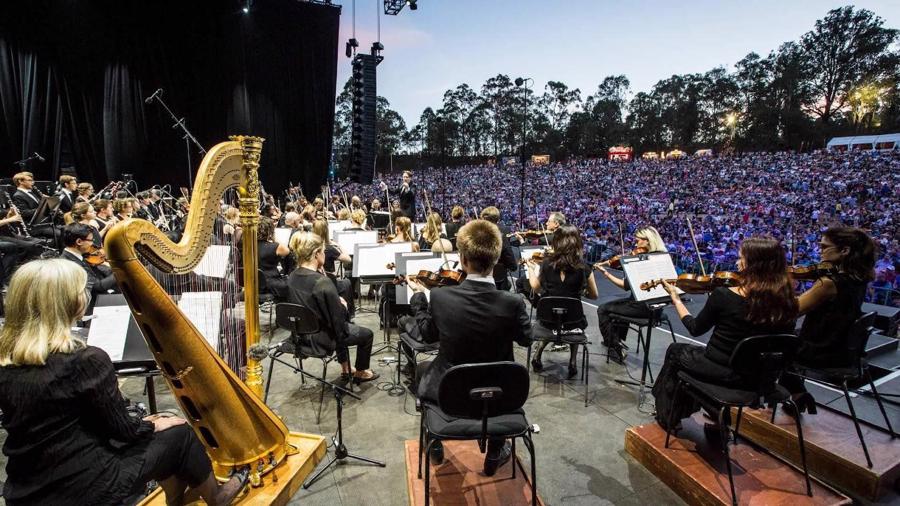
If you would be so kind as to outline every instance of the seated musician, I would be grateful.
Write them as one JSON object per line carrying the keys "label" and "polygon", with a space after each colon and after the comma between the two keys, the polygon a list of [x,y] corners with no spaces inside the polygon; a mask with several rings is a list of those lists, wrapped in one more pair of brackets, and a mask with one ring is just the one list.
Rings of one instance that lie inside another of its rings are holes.
{"label": "seated musician", "polygon": [[315,211],[315,219],[327,219],[325,205],[324,201],[321,197],[316,197],[313,202],[313,204]]}
{"label": "seated musician", "polygon": [[327,220],[316,220],[312,225],[312,232],[322,238],[325,249],[325,257],[323,269],[325,273],[334,283],[339,295],[348,303],[348,310],[351,320],[355,314],[354,301],[350,279],[338,278],[336,274],[336,262],[340,262],[344,264],[348,264],[353,260],[350,256],[342,250],[338,244],[331,242],[328,224]]}
{"label": "seated musician", "polygon": [[[623,325],[614,325],[613,319],[615,315],[639,318],[648,318],[652,315],[646,304],[634,301],[630,296],[608,302],[599,306],[597,310],[598,322],[602,338],[603,345],[607,347],[609,352],[613,358],[620,362],[624,361],[627,348],[625,344],[628,328]],[[644,249],[648,253],[667,252],[666,246],[658,231],[653,227],[645,227],[635,232],[635,249]],[[630,288],[624,278],[618,278],[606,269],[603,262],[594,265],[607,280],[622,290],[629,290]]]}
{"label": "seated musician", "polygon": [[90,203],[92,197],[94,193],[94,189],[92,183],[82,182],[77,184],[76,192],[77,196],[76,198],[76,202],[86,202]]}
{"label": "seated musician", "polygon": [[2,495],[7,504],[124,504],[126,499],[144,490],[147,482],[154,480],[161,484],[168,504],[182,504],[201,497],[209,504],[228,505],[246,484],[247,472],[239,473],[221,487],[217,482],[208,455],[192,429],[181,418],[153,415],[142,418],[130,415],[118,386],[114,367],[107,353],[71,335],[70,328],[83,316],[87,303],[83,289],[86,282],[85,272],[64,259],[38,260],[22,266],[12,279],[6,304],[6,323],[0,334],[0,407],[3,413],[3,425],[8,434],[4,445],[7,479]]}
{"label": "seated musician", "polygon": [[94,237],[93,243],[96,248],[102,248],[103,244],[103,240],[107,232],[111,229],[115,222],[111,220],[105,223],[102,229],[96,219],[96,212],[91,204],[84,202],[78,202],[72,207],[71,216],[74,223],[82,224],[91,227],[92,233]]}
{"label": "seated musician", "polygon": [[[337,359],[342,368],[341,381],[360,383],[377,379],[379,374],[369,369],[374,335],[370,329],[350,323],[347,302],[339,296],[334,284],[324,273],[325,251],[324,240],[314,233],[298,233],[291,238],[291,249],[296,257],[299,266],[290,275],[288,280],[289,302],[305,306],[317,315],[320,332],[312,337],[321,346],[336,351]],[[348,346],[357,346],[355,365],[355,371],[351,370]]]}
{"label": "seated musician", "polygon": [[483,209],[480,214],[480,218],[488,221],[497,225],[501,233],[502,246],[500,258],[494,267],[493,274],[494,280],[496,285],[499,290],[507,291],[511,289],[511,284],[509,278],[509,272],[518,270],[518,262],[509,240],[507,228],[499,224],[500,218],[500,210],[492,205]]}
{"label": "seated musician", "polygon": [[34,181],[32,172],[21,172],[13,175],[13,182],[17,189],[11,197],[13,203],[17,208],[22,217],[23,221],[28,225],[28,230],[32,236],[37,237],[52,239],[54,238],[53,226],[48,222],[39,225],[31,223],[42,199],[44,196],[40,191],[33,187]]}
{"label": "seated musician", "polygon": [[[410,302],[416,325],[425,342],[440,342],[439,352],[434,361],[419,364],[417,372],[419,397],[424,402],[436,403],[441,378],[448,369],[459,364],[514,360],[512,345],[514,341],[524,347],[532,343],[530,322],[523,299],[518,295],[496,289],[491,272],[501,253],[501,235],[495,224],[482,220],[473,220],[460,229],[457,242],[462,268],[468,276],[461,285],[436,288],[430,292],[430,304],[424,293],[426,287],[408,278],[409,287],[415,292]],[[483,472],[490,477],[510,458],[510,445],[502,439],[489,439]],[[436,442],[430,456],[437,465],[443,460],[443,447]]]}
{"label": "seated musician", "polygon": [[74,176],[68,175],[62,175],[59,177],[58,184],[59,190],[57,194],[59,198],[59,213],[65,213],[70,212],[76,200],[76,190],[78,185],[77,180]]}
{"label": "seated musician", "polygon": [[95,211],[95,220],[101,229],[105,228],[110,223],[114,224],[118,221],[116,217],[112,202],[106,199],[97,199],[92,203]]}
{"label": "seated musician", "polygon": [[290,255],[290,249],[286,246],[275,241],[274,236],[275,227],[273,220],[266,217],[261,217],[257,229],[258,268],[261,276],[264,276],[268,289],[280,300],[288,299],[287,277],[279,271],[278,267],[282,259]]}
{"label": "seated musician", "polygon": [[[536,245],[548,245],[552,238],[553,233],[560,226],[567,224],[566,216],[560,212],[553,212],[549,214],[545,224],[545,233],[540,235],[536,240]],[[513,245],[519,246],[530,242],[521,233],[517,232],[513,235],[516,240]]]}
{"label": "seated musician", "polygon": [[113,203],[113,207],[117,221],[122,221],[131,218],[134,212],[134,206],[133,201],[129,198],[116,198]]}
{"label": "seated musician", "polygon": [[[583,243],[579,229],[572,225],[565,225],[556,229],[551,242],[552,252],[546,255],[540,264],[530,258],[526,263],[528,277],[532,292],[544,296],[569,297],[579,299],[585,294],[590,299],[596,299],[598,295],[597,287],[591,266],[584,263],[583,256]],[[543,367],[541,358],[548,341],[540,342],[532,359],[532,366],[535,371],[541,371]],[[570,344],[570,355],[568,369],[568,379],[574,378],[577,374],[576,360],[578,347]],[[587,327],[587,319],[582,317],[582,321],[577,327],[583,330]]]}
{"label": "seated musician", "polygon": [[426,223],[422,229],[420,234],[419,241],[420,250],[424,251],[431,250],[431,245],[440,239],[446,239],[446,235],[442,231],[442,219],[438,213],[433,212],[427,215]]}
{"label": "seated musician", "polygon": [[[876,258],[876,244],[863,230],[847,227],[834,227],[826,230],[820,240],[820,260],[835,265],[835,271],[824,275],[813,283],[812,287],[798,297],[799,312],[806,315],[798,334],[802,343],[795,358],[796,362],[809,367],[824,368],[838,368],[851,366],[847,352],[847,342],[852,324],[862,314],[861,306],[865,298],[867,283],[874,280],[874,269]],[[800,412],[808,410],[813,415],[816,411],[815,399],[805,389],[803,379],[795,375],[786,373],[780,382],[791,392]]]}
{"label": "seated musician", "polygon": [[419,243],[414,240],[412,233],[412,224],[410,219],[404,216],[400,216],[394,220],[394,235],[390,242],[394,243],[411,242],[413,251],[416,252],[420,251]]}
{"label": "seated musician", "polygon": [[366,230],[366,221],[367,217],[365,212],[360,209],[350,212],[349,220],[351,221],[351,226],[344,230],[351,231],[361,231]]}
{"label": "seated musician", "polygon": [[692,336],[699,336],[712,329],[712,334],[706,347],[685,343],[669,344],[662,368],[652,389],[656,402],[656,421],[666,429],[670,411],[676,424],[699,409],[698,405],[687,396],[683,396],[676,405],[673,395],[678,382],[677,373],[683,371],[704,382],[721,385],[741,385],[741,379],[729,367],[730,356],[739,342],[748,337],[767,334],[792,333],[799,308],[786,267],[785,252],[779,242],[769,237],[751,237],[742,243],[739,252],[738,267],[741,277],[741,286],[729,288],[715,288],[697,317],[692,316],[681,300],[674,286],[666,282],[664,285],[682,322]]}
{"label": "seated musician", "polygon": [[64,249],[60,257],[80,265],[87,275],[85,289],[93,296],[105,294],[118,289],[115,279],[110,268],[103,265],[91,265],[85,260],[85,256],[95,251],[94,242],[94,235],[96,231],[92,226],[76,223],[63,227],[62,238]]}
{"label": "seated musician", "polygon": [[240,210],[236,207],[229,207],[225,210],[224,215],[225,224],[223,227],[223,234],[228,238],[226,242],[233,245],[240,245],[242,236],[242,227],[240,221]]}
{"label": "seated musician", "polygon": [[455,246],[455,241],[458,231],[464,224],[465,211],[461,206],[457,205],[451,209],[451,220],[446,225],[446,236]]}
{"label": "seated musician", "polygon": [[357,195],[353,195],[350,202],[350,210],[361,210],[365,213],[368,213],[368,209],[366,207],[362,202],[361,198]]}
{"label": "seated musician", "polygon": [[26,229],[21,216],[11,207],[7,210],[0,209],[0,216],[7,216],[0,220],[0,285],[8,282],[16,268],[25,261],[40,256],[43,251],[41,241],[23,234]]}

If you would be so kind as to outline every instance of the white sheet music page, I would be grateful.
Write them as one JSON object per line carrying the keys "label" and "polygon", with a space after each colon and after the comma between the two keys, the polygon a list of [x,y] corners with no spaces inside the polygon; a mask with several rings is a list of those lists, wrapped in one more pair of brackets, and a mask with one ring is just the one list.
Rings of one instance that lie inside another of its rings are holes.
{"label": "white sheet music page", "polygon": [[409,242],[404,243],[387,243],[374,247],[357,247],[358,255],[354,251],[354,258],[353,275],[356,277],[378,277],[391,276],[395,274],[395,269],[387,269],[387,264],[394,263],[396,253],[413,252],[413,243]]}
{"label": "white sheet music page", "polygon": [[289,245],[289,241],[294,229],[287,227],[277,227],[274,232],[274,238],[276,242],[287,247]]}
{"label": "white sheet music page", "polygon": [[669,254],[651,254],[638,257],[622,259],[622,265],[634,296],[635,301],[643,301],[668,297],[667,291],[660,285],[648,291],[640,289],[640,284],[659,279],[672,279],[677,278],[677,272]]}
{"label": "white sheet music page", "polygon": [[178,302],[178,307],[203,336],[211,347],[219,352],[219,333],[222,314],[222,292],[184,292]]}
{"label": "white sheet music page", "polygon": [[329,220],[328,223],[329,228],[330,240],[335,240],[335,233],[343,231],[351,226],[351,222],[348,220]]}
{"label": "white sheet music page", "polygon": [[131,312],[128,306],[96,306],[93,311],[93,317],[89,330],[87,340],[90,345],[104,350],[110,357],[112,361],[122,361],[129,322],[131,317]]}
{"label": "white sheet music page", "polygon": [[349,255],[354,255],[355,244],[372,244],[377,243],[378,231],[342,231],[335,235],[335,241],[341,249]]}
{"label": "white sheet music page", "polygon": [[225,277],[228,264],[231,246],[225,245],[210,245],[205,252],[203,257],[199,263],[194,267],[193,272],[199,275],[208,277],[221,278]]}

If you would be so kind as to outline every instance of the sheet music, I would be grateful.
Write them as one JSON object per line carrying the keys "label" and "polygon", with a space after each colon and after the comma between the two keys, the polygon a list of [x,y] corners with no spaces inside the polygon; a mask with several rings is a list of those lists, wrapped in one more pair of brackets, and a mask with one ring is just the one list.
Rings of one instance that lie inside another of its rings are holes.
{"label": "sheet music", "polygon": [[376,244],[378,232],[376,231],[342,231],[335,234],[335,241],[342,250],[350,255],[354,254],[356,244]]}
{"label": "sheet music", "polygon": [[225,277],[229,259],[231,246],[225,245],[210,245],[205,252],[203,257],[199,263],[194,267],[193,272],[199,275],[208,277],[221,278]]}
{"label": "sheet music", "polygon": [[[406,272],[411,275],[415,275],[421,270],[438,271],[443,263],[443,258],[424,258],[422,259],[412,259],[406,262]],[[406,293],[406,301],[409,301],[414,293],[407,284],[406,285],[398,286],[398,290],[404,289]],[[430,290],[426,290],[425,294],[430,302]]]}
{"label": "sheet music", "polygon": [[391,269],[387,269],[387,264],[394,263],[396,253],[405,253],[413,251],[413,243],[409,242],[404,243],[387,243],[374,246],[363,245],[357,244],[354,252],[353,277],[378,277],[393,276],[396,270]]}
{"label": "sheet music", "polygon": [[[426,226],[426,223],[413,223],[413,233],[415,237],[420,237],[422,229]],[[447,233],[446,228],[446,223],[442,223],[441,228],[443,233],[446,237]]]}
{"label": "sheet music", "polygon": [[274,238],[276,242],[285,246],[289,246],[290,237],[294,231],[294,229],[287,227],[276,227],[274,233]]}
{"label": "sheet music", "polygon": [[351,221],[347,220],[329,220],[328,223],[330,239],[331,241],[335,241],[335,233],[343,231],[351,226]]}
{"label": "sheet music", "polygon": [[[666,298],[670,296],[661,285],[655,287],[651,290],[646,291],[639,288],[641,283],[661,279],[672,279],[677,278],[677,273],[671,258],[668,254],[651,254],[638,257],[626,258],[622,259],[622,267],[629,282],[634,299],[639,302],[656,299]],[[684,293],[680,289],[678,293]]]}
{"label": "sheet music", "polygon": [[98,306],[93,309],[93,319],[90,326],[87,339],[89,344],[105,351],[114,362],[122,360],[124,351],[128,328],[131,317],[130,307],[126,306]]}
{"label": "sheet music", "polygon": [[204,337],[213,349],[219,352],[219,333],[222,314],[222,294],[218,292],[184,292],[178,302],[178,307]]}

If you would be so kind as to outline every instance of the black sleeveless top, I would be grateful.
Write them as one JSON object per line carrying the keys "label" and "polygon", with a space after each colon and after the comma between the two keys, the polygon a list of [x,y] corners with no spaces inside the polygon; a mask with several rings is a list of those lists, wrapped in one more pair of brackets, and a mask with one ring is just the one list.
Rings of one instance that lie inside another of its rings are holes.
{"label": "black sleeveless top", "polygon": [[848,366],[847,341],[852,324],[861,314],[861,308],[866,291],[866,283],[854,279],[843,273],[838,273],[831,276],[832,281],[836,284],[837,293],[832,299],[818,306],[806,314],[799,333],[802,343],[797,357],[797,361],[810,366],[827,367],[837,367]]}
{"label": "black sleeveless top", "polygon": [[277,254],[278,243],[265,241],[258,241],[258,267],[267,278],[272,277],[277,277],[281,274],[278,271],[277,266],[280,262],[280,258]]}
{"label": "black sleeveless top", "polygon": [[[548,296],[568,297],[580,299],[587,285],[588,279],[592,274],[591,267],[584,265],[577,271],[565,270],[565,279],[562,279],[561,272],[552,266],[548,258],[541,263],[539,278],[541,286],[541,297]],[[587,322],[584,316],[579,328],[583,329],[587,327]]]}

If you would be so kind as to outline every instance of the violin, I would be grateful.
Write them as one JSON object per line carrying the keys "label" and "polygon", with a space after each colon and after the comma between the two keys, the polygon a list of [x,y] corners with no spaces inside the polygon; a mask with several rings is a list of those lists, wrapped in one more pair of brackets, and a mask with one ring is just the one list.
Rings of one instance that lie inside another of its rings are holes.
{"label": "violin", "polygon": [[822,277],[836,273],[836,269],[834,265],[828,262],[821,262],[821,263],[804,266],[788,267],[787,272],[794,280],[801,281],[814,281]]}
{"label": "violin", "polygon": [[[436,271],[431,271],[424,269],[419,271],[416,275],[408,277],[430,289],[446,286],[453,286],[458,285],[464,281],[466,277],[466,272],[443,268]],[[391,282],[396,285],[401,285],[406,283],[406,277],[398,276]]]}
{"label": "violin", "polygon": [[[664,280],[668,283],[675,286],[684,292],[690,294],[698,294],[710,292],[719,287],[731,287],[740,285],[740,279],[737,273],[725,271],[720,271],[710,275],[686,273],[679,275],[677,279],[670,279]],[[651,290],[656,287],[663,284],[664,279],[657,279],[640,284],[640,289],[647,291]]]}
{"label": "violin", "polygon": [[513,232],[505,235],[508,237],[513,237],[517,235],[521,235],[524,239],[538,239],[548,234],[552,234],[554,232],[547,230],[527,230],[523,231]]}
{"label": "violin", "polygon": [[632,256],[636,255],[645,254],[649,252],[648,248],[638,247],[632,250],[629,254],[625,255],[616,255],[606,260],[594,265],[594,268],[597,269],[597,267],[606,266],[610,267],[614,269],[621,269],[621,258],[625,256]]}
{"label": "violin", "polygon": [[107,259],[105,253],[102,248],[97,248],[96,246],[92,246],[91,250],[83,255],[83,258],[86,263],[92,266],[98,266],[103,264],[107,262]]}
{"label": "violin", "polygon": [[528,262],[531,261],[539,263],[545,259],[546,255],[552,252],[552,248],[544,248],[546,249],[536,251],[532,253],[532,256],[528,259],[523,259],[519,261],[520,265],[523,265]]}

